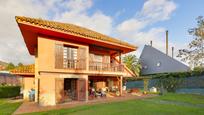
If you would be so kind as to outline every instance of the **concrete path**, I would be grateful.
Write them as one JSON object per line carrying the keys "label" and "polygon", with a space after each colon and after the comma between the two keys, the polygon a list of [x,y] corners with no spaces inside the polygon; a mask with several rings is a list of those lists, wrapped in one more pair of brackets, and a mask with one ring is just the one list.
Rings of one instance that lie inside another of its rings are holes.
{"label": "concrete path", "polygon": [[122,101],[130,100],[134,99],[138,99],[151,98],[156,96],[158,95],[151,95],[153,94],[149,95],[135,96],[129,94],[129,95],[122,96],[118,97],[108,98],[103,98],[91,100],[87,101],[89,102],[78,101],[74,101],[61,104],[55,105],[57,106],[45,106],[47,107],[39,106],[37,103],[33,102],[25,102],[13,113],[14,115],[19,114],[35,112],[39,112],[52,110],[63,109],[71,108],[84,105],[91,105],[103,103],[117,102]]}

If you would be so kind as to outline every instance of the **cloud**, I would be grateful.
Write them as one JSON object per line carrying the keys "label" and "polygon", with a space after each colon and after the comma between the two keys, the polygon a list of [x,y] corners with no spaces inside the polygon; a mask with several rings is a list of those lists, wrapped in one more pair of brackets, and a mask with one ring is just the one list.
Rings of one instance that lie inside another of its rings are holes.
{"label": "cloud", "polygon": [[[122,9],[113,16],[109,16],[98,10],[90,14],[89,9],[90,11],[94,4],[92,0],[48,0],[20,0],[22,1],[14,0],[9,0],[5,1],[0,1],[0,13],[2,16],[0,19],[1,26],[0,27],[0,36],[1,34],[0,43],[0,60],[17,63],[22,62],[26,64],[34,63],[34,58],[30,56],[25,45],[18,27],[13,16],[20,15],[33,17],[54,20],[67,23],[72,23],[81,26],[89,28],[96,31],[104,34],[111,35],[115,34],[119,38],[125,38],[128,42],[134,43],[140,47],[152,40],[155,47],[159,48],[164,49],[163,44],[164,44],[165,28],[159,27],[155,27],[148,30],[149,25],[162,21],[170,19],[171,15],[176,10],[176,5],[173,1],[169,0],[147,0],[140,11],[135,11],[135,15],[129,19],[125,20],[118,24],[113,24],[115,17],[118,17],[125,12],[125,9]],[[138,51],[141,52],[141,50]]]}
{"label": "cloud", "polygon": [[45,14],[46,13],[43,7],[42,7],[37,4],[30,2],[27,0],[21,0],[20,2],[18,1],[9,0],[5,1],[1,1],[0,4],[0,12],[1,16],[0,21],[1,24],[0,29],[0,36],[1,34],[0,43],[0,52],[1,52],[0,56],[0,60],[6,61],[8,62],[12,61],[11,62],[19,63],[17,62],[31,63],[33,62],[33,58],[29,55],[24,42],[21,35],[18,27],[15,20],[15,16],[18,15],[23,15],[35,17],[43,17]]}
{"label": "cloud", "polygon": [[161,21],[169,19],[173,11],[175,11],[176,7],[176,5],[173,1],[169,0],[147,0],[144,4],[142,10],[142,11],[138,14],[144,18],[142,19],[149,20],[151,21],[149,22],[154,22]]}
{"label": "cloud", "polygon": [[146,26],[147,22],[138,20],[139,19],[131,18],[133,19],[126,20],[120,24],[118,25],[117,30],[120,32],[124,33],[128,32],[128,33],[132,32],[136,32],[142,29]]}
{"label": "cloud", "polygon": [[87,12],[92,6],[93,5],[92,0],[72,0],[68,1],[64,0],[48,0],[50,1],[44,0],[8,0],[4,1],[0,1],[0,13],[2,17],[0,19],[1,26],[0,27],[0,36],[1,34],[0,43],[0,60],[6,61],[8,62],[12,62],[16,64],[19,62],[24,62],[22,63],[27,64],[34,63],[34,57],[31,57],[27,50],[27,49],[23,40],[17,24],[16,25],[15,17],[16,15],[27,16],[31,17],[47,19],[56,20],[69,23],[73,23],[79,25],[101,32],[105,34],[110,34],[110,33],[112,29],[112,18],[108,16],[107,16],[100,11],[95,11],[92,15],[88,15]]}
{"label": "cloud", "polygon": [[135,13],[135,16],[127,20],[118,25],[117,30],[120,32],[129,32],[138,31],[142,29],[147,26],[160,21],[168,20],[173,12],[174,12],[176,8],[176,4],[172,1],[168,0],[147,0],[144,4],[141,10],[141,11]]}
{"label": "cloud", "polygon": [[95,31],[100,32],[104,34],[110,34],[110,33],[112,29],[112,18],[103,14],[103,13],[99,11],[94,13],[93,15],[89,16],[85,13],[78,13],[70,11],[69,11],[62,13],[60,16],[55,18],[54,20],[60,21],[61,22],[65,22],[74,24],[91,29]]}
{"label": "cloud", "polygon": [[[169,0],[147,0],[144,4],[142,8],[139,12],[136,11],[134,16],[131,18],[120,23],[116,28],[117,32],[116,32],[118,36],[123,38],[127,38],[127,41],[131,42],[139,46],[139,50],[137,53],[138,57],[140,55],[141,49],[144,45],[145,44],[149,44],[149,43],[152,39],[153,43],[154,47],[155,47],[163,51],[165,51],[165,33],[166,29],[162,27],[154,27],[149,29],[149,26],[158,22],[163,21],[170,19],[170,17],[175,10],[176,9],[176,5],[173,1]],[[170,43],[170,45],[174,45],[176,44]]]}
{"label": "cloud", "polygon": [[116,12],[114,16],[115,18],[116,16],[116,18],[120,16],[126,12],[126,9],[124,7],[123,9]]}
{"label": "cloud", "polygon": [[68,2],[68,3],[64,5],[67,6],[67,10],[61,13],[55,17],[54,18],[53,20],[58,20],[56,21],[71,23],[84,27],[94,30],[101,33],[109,35],[111,33],[112,29],[112,17],[108,16],[104,14],[100,11],[97,11],[92,14],[93,15],[88,15],[87,12],[92,6],[92,4],[93,4],[91,0],[86,1],[84,0],[73,1],[75,0]]}
{"label": "cloud", "polygon": [[92,1],[93,0],[72,0],[70,1],[66,4],[67,8],[71,10],[72,11],[77,12],[81,12],[85,11],[90,8],[91,8],[93,4]]}

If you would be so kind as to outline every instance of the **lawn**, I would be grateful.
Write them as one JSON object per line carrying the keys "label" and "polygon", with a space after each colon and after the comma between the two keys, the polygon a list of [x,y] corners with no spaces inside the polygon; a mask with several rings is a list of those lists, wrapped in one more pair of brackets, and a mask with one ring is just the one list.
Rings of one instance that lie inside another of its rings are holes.
{"label": "lawn", "polygon": [[158,97],[159,100],[173,101],[177,102],[181,102],[193,104],[204,104],[204,95],[197,95],[193,94],[195,95],[191,94],[179,94],[169,93],[163,96]]}
{"label": "lawn", "polygon": [[74,107],[76,108],[68,109],[54,110],[46,112],[36,113],[32,113],[32,115],[53,115],[58,114],[83,115],[133,115],[137,115],[135,114],[142,115],[192,115],[204,115],[204,96],[197,95],[183,94],[172,94],[170,93],[168,94],[150,99],[138,100],[132,100],[121,102],[117,102],[106,104],[102,104],[86,106]]}
{"label": "lawn", "polygon": [[13,113],[21,104],[21,102],[11,102],[7,99],[0,99],[0,115],[9,115]]}
{"label": "lawn", "polygon": [[[57,110],[47,111],[48,112],[33,113],[30,115],[57,115],[55,114],[66,115],[68,114],[73,115],[138,115],[168,115],[204,115],[204,96],[197,95],[183,94],[174,94],[168,93],[168,94],[161,96],[155,97],[150,99],[136,100],[132,100],[121,102],[116,102],[105,104],[101,104],[85,106],[81,106],[73,108]],[[7,100],[0,100],[0,113],[7,114],[9,114],[13,112],[20,104],[21,103],[9,103],[5,101]]]}

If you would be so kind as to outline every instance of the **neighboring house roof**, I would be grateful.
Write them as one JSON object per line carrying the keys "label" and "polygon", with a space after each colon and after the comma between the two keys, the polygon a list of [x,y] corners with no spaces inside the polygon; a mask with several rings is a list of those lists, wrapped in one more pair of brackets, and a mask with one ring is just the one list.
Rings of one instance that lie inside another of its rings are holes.
{"label": "neighboring house roof", "polygon": [[[45,20],[41,19],[32,18],[19,16],[16,16],[16,20],[19,25],[21,23],[33,26],[38,27],[45,29],[50,29],[56,31],[64,32],[64,33],[80,37],[87,38],[94,40],[99,40],[107,42],[116,43],[114,44],[129,48],[129,50],[131,49],[132,51],[136,50],[137,47],[126,42],[110,37],[97,32],[91,30],[86,28],[71,24],[66,23],[62,23],[58,22]],[[19,27],[21,28],[20,25]],[[24,37],[25,38],[26,34]],[[39,33],[38,31],[37,33]]]}
{"label": "neighboring house roof", "polygon": [[3,70],[7,67],[8,63],[1,61],[0,62],[0,70]]}
{"label": "neighboring house roof", "polygon": [[18,67],[10,71],[11,74],[25,76],[34,76],[35,72],[35,65],[33,64],[29,65],[24,65],[20,67]]}
{"label": "neighboring house roof", "polygon": [[184,64],[173,58],[169,56],[155,48],[151,46],[147,45],[145,45],[141,55],[140,57],[140,61],[142,65],[142,69],[141,74],[144,75],[160,73],[165,73],[178,72],[182,72],[190,70],[190,68]]}

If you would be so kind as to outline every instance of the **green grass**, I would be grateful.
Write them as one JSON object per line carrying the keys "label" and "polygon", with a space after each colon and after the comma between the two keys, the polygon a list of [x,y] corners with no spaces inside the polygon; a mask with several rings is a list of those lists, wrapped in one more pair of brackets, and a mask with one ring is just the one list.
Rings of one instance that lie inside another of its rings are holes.
{"label": "green grass", "polygon": [[[161,96],[155,97],[150,99],[136,100],[132,100],[121,102],[116,102],[105,104],[101,104],[85,106],[80,106],[72,108],[66,109],[56,110],[46,111],[48,112],[29,113],[29,115],[68,115],[66,114],[73,115],[204,115],[204,96],[198,95],[182,94],[178,94],[168,93],[168,94]],[[21,103],[20,102],[12,103],[8,102],[8,99],[0,99],[0,114],[4,115],[11,114],[16,110]]]}
{"label": "green grass", "polygon": [[9,99],[0,99],[0,114],[3,115],[9,115],[13,113],[21,104],[21,102],[14,102],[12,103],[7,100]]}
{"label": "green grass", "polygon": [[168,94],[150,99],[136,100],[132,100],[121,102],[117,102],[106,104],[101,104],[85,106],[81,106],[73,108],[67,109],[55,110],[44,112],[37,113],[33,113],[30,115],[54,115],[58,114],[63,115],[63,114],[78,115],[125,115],[204,115],[204,96],[195,95],[179,94],[172,94],[170,93]]}
{"label": "green grass", "polygon": [[204,104],[204,96],[200,95],[190,94],[179,94],[169,93],[165,95],[157,98],[157,99],[162,100],[172,101],[183,102],[193,104]]}

